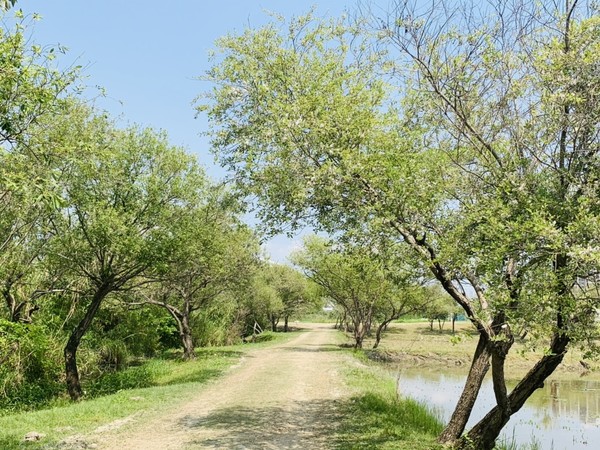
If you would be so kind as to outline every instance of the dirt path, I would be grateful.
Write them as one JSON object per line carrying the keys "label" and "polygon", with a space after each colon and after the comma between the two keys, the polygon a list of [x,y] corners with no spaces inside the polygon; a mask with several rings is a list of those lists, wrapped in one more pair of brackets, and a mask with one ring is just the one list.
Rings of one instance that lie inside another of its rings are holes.
{"label": "dirt path", "polygon": [[105,434],[97,448],[126,450],[173,449],[328,449],[328,439],[333,434],[340,415],[338,406],[341,400],[349,395],[349,390],[345,388],[340,371],[347,358],[336,345],[336,333],[329,325],[313,324],[306,326],[309,330],[285,344],[249,352],[239,365],[218,381],[207,386],[195,397],[165,415],[139,426],[133,426],[116,434]]}

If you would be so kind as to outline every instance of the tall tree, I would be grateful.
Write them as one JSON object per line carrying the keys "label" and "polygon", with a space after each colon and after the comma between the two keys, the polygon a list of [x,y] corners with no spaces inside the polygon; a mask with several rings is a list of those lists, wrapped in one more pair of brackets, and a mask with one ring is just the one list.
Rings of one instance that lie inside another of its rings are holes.
{"label": "tall tree", "polygon": [[283,332],[289,332],[289,320],[291,317],[310,305],[313,298],[306,277],[295,269],[289,266],[280,264],[270,264],[264,268],[265,272],[265,279],[269,286],[273,288],[276,295],[279,299],[280,309],[272,311],[272,327],[273,331],[277,331],[276,326],[280,318],[283,318],[284,322]]}
{"label": "tall tree", "polygon": [[[7,307],[8,318],[13,321],[29,321],[33,306],[31,300],[41,292],[31,278],[40,260],[40,254],[47,241],[46,227],[52,210],[56,205],[60,193],[57,189],[59,174],[55,171],[58,157],[56,147],[44,131],[55,117],[62,115],[68,103],[67,97],[77,76],[78,70],[74,67],[62,72],[54,68],[55,49],[33,45],[28,33],[27,19],[20,17],[12,29],[4,26],[0,30],[0,59],[2,67],[0,71],[0,291]],[[0,7],[10,6],[11,2],[0,3]]]}
{"label": "tall tree", "polygon": [[76,359],[78,347],[106,297],[112,293],[130,290],[145,283],[163,269],[169,260],[174,239],[173,226],[187,214],[188,204],[193,203],[204,183],[204,176],[192,157],[180,149],[170,146],[163,135],[148,129],[118,129],[104,116],[93,114],[85,107],[75,106],[69,115],[63,118],[56,132],[62,136],[60,143],[77,150],[64,163],[63,170],[69,174],[65,182],[62,214],[53,221],[54,242],[53,253],[70,269],[70,276],[84,280],[87,287],[82,293],[80,303],[84,310],[81,319],[73,328],[64,350],[67,386],[71,399],[78,400],[82,394]]}
{"label": "tall tree", "polygon": [[[381,233],[413,250],[440,285],[462,309],[480,333],[466,385],[440,441],[490,450],[502,428],[561,362],[570,344],[593,345],[596,296],[580,294],[597,282],[599,203],[596,186],[600,168],[598,164],[598,96],[599,21],[593,6],[567,0],[562,10],[551,3],[530,6],[498,1],[478,17],[475,9],[448,12],[451,8],[408,9],[400,2],[388,18],[376,21],[376,37],[340,22],[316,22],[309,16],[296,19],[278,29],[275,25],[223,38],[218,44],[223,57],[207,75],[216,85],[201,109],[207,111],[214,127],[213,142],[223,164],[234,170],[241,191],[256,195],[262,218],[274,229],[310,222],[332,233]],[[504,378],[504,362],[514,340],[513,328],[529,327],[549,348],[509,395]],[[490,363],[497,405],[468,434],[463,431]]]}
{"label": "tall tree", "polygon": [[364,340],[378,320],[375,347],[379,344],[383,329],[392,321],[419,308],[423,300],[415,291],[415,286],[409,285],[407,274],[400,274],[398,266],[391,268],[381,258],[381,254],[376,256],[373,250],[362,247],[335,245],[331,242],[315,236],[305,239],[303,250],[295,253],[292,258],[293,262],[303,269],[309,278],[322,288],[323,294],[343,310],[345,317],[350,319],[355,344],[355,348],[362,348]]}

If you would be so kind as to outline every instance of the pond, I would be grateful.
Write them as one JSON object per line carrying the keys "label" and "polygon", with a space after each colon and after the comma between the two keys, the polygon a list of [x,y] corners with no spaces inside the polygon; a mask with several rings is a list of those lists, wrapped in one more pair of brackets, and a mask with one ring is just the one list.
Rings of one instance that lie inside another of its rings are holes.
{"label": "pond", "polygon": [[[536,443],[538,448],[556,450],[593,449],[600,448],[600,382],[575,379],[568,381],[549,381],[530,398],[522,409],[512,418],[503,431],[501,439],[521,445]],[[448,421],[464,385],[465,375],[457,371],[442,369],[433,370],[421,369],[400,369],[398,386],[400,395],[410,397],[428,405],[444,422]],[[486,378],[472,415],[468,427],[473,425],[494,406],[495,402],[491,380]]]}

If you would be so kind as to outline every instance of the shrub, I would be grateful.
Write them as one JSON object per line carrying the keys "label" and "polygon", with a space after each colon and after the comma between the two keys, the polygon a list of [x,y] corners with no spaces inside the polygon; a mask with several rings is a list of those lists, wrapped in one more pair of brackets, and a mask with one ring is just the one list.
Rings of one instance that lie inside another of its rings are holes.
{"label": "shrub", "polygon": [[62,359],[61,354],[62,344],[54,339],[41,325],[15,323],[0,319],[0,409],[27,409],[43,404],[52,398],[58,395],[62,388]]}

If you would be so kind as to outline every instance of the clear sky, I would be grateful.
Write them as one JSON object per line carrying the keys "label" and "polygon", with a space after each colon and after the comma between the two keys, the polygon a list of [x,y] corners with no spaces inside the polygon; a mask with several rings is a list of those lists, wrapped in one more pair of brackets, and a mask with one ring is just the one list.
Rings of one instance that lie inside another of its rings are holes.
{"label": "clear sky", "polygon": [[[114,116],[122,117],[123,124],[134,123],[166,130],[173,144],[183,146],[197,155],[211,176],[216,179],[223,177],[223,170],[214,165],[207,140],[199,134],[208,129],[205,117],[195,118],[192,102],[208,85],[196,79],[210,68],[208,55],[218,37],[250,27],[258,27],[271,20],[266,11],[276,12],[286,17],[303,14],[315,5],[317,15],[338,16],[345,11],[354,9],[355,0],[323,0],[316,2],[292,0],[95,0],[18,0],[15,8],[21,8],[25,14],[39,13],[43,18],[34,27],[34,39],[38,45],[63,45],[69,48],[69,53],[61,58],[62,63],[84,65],[85,84],[90,86],[87,95],[91,97],[98,92],[92,87],[101,86],[108,96],[98,104]],[[265,246],[273,259],[283,261],[295,241],[285,238],[275,238]]]}

